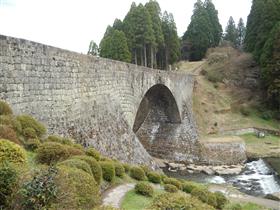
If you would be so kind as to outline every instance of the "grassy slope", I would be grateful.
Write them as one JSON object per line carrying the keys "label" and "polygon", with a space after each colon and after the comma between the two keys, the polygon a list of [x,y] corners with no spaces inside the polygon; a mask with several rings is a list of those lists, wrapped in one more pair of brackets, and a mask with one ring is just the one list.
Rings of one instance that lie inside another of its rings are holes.
{"label": "grassy slope", "polygon": [[[265,120],[260,117],[261,113],[252,107],[259,102],[257,101],[261,96],[254,91],[245,88],[229,86],[221,82],[215,83],[211,82],[203,75],[198,75],[196,78],[196,83],[193,98],[193,108],[200,135],[201,137],[208,136],[212,134],[219,134],[220,131],[252,127],[258,127],[272,129],[280,129],[280,123],[273,120]],[[243,72],[248,72],[248,63],[252,62],[249,56],[238,53],[232,49],[228,48],[219,48],[211,51],[215,53],[226,54],[230,57],[228,60],[223,60],[213,64],[209,64],[207,60],[204,62],[180,62],[178,66],[180,71],[190,72],[189,73],[198,72],[197,68],[208,71],[218,71],[218,75],[223,73],[225,77],[232,77],[235,79],[244,77]],[[245,116],[240,113],[239,108],[243,105],[247,107],[250,113],[250,116]]]}

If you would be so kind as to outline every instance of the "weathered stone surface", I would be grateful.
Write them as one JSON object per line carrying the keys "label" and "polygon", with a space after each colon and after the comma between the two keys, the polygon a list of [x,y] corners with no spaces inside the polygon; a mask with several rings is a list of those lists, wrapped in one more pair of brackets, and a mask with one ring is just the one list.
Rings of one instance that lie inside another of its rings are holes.
{"label": "weathered stone surface", "polygon": [[[82,144],[95,146],[102,154],[117,158],[124,161],[138,163],[154,164],[146,149],[153,155],[176,161],[194,161],[198,159],[197,133],[192,115],[192,101],[193,79],[191,75],[150,69],[130,64],[76,53],[29,41],[0,35],[0,98],[9,102],[13,108],[16,114],[26,113],[34,116],[46,125],[49,133],[56,133],[78,139]],[[160,123],[159,132],[154,139],[149,130],[145,133],[141,127],[148,125],[144,120],[157,119],[152,124]],[[154,107],[160,107],[163,114],[149,114]],[[137,114],[138,109],[145,114]],[[164,104],[154,103],[158,100]],[[168,133],[168,129],[174,131]],[[159,91],[161,95],[157,98]]]}

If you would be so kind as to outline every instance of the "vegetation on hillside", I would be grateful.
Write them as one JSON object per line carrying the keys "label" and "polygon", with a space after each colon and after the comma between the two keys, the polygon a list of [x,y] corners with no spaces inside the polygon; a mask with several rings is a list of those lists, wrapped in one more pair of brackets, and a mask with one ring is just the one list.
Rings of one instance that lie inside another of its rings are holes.
{"label": "vegetation on hillside", "polygon": [[245,38],[245,47],[246,51],[251,52],[254,56],[255,60],[261,65],[262,71],[262,75],[265,89],[267,93],[267,98],[269,102],[269,106],[279,111],[280,113],[280,62],[279,64],[280,56],[279,50],[280,42],[280,4],[279,0],[254,0],[251,9],[247,22],[247,32]]}

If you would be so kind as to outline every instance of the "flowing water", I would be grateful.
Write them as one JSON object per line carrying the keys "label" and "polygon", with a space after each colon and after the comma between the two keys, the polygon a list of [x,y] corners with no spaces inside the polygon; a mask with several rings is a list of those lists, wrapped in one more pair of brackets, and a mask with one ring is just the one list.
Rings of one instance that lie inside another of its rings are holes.
{"label": "flowing water", "polygon": [[280,181],[279,176],[263,159],[259,159],[259,160],[248,162],[245,167],[243,171],[238,175],[212,176],[200,173],[198,174],[191,174],[185,175],[178,173],[170,172],[164,169],[164,172],[170,176],[191,180],[204,183],[214,183],[218,184],[229,183],[231,184],[241,191],[250,195],[259,196],[263,196],[267,194],[271,194],[276,192],[280,192]]}

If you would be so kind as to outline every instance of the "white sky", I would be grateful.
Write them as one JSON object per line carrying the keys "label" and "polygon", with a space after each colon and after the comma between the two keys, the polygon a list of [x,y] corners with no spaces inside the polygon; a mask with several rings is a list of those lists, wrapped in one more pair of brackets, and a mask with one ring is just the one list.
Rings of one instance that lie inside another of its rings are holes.
{"label": "white sky", "polygon": [[[130,7],[132,0],[0,0],[0,34],[22,38],[66,49],[78,52],[87,53],[90,40],[94,40],[98,44],[102,38],[107,26],[112,25],[115,18],[123,19]],[[162,11],[166,10],[173,13],[177,26],[179,36],[182,36],[186,30],[192,14],[193,6],[196,0],[158,0],[161,7]],[[233,16],[236,23],[241,16],[245,22],[250,11],[251,4],[251,0],[212,0],[219,13],[220,22],[225,29],[229,16]],[[136,3],[145,3],[149,0],[135,0]]]}

